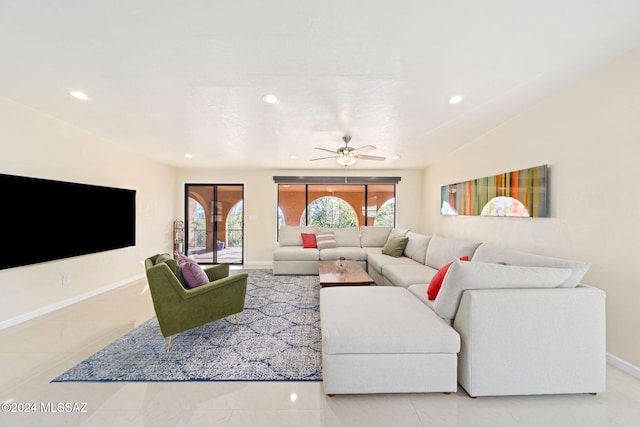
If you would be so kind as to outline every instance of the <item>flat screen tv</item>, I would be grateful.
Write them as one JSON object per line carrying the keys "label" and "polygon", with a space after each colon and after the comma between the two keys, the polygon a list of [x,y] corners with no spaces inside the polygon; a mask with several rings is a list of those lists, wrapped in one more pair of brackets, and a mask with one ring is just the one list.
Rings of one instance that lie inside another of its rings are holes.
{"label": "flat screen tv", "polygon": [[136,223],[136,191],[132,190],[51,180],[0,174],[0,199],[2,203],[0,210],[0,218],[3,230],[3,253],[0,257],[0,269],[5,269],[126,247],[135,245]]}

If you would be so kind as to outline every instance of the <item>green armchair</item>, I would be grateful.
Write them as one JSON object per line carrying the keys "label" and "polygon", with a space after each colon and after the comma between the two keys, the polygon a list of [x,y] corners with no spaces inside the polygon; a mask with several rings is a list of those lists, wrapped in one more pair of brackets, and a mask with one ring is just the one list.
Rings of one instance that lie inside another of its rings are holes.
{"label": "green armchair", "polygon": [[211,282],[192,289],[185,288],[180,266],[169,254],[158,254],[145,259],[146,274],[154,307],[163,337],[169,337],[167,352],[171,351],[171,337],[176,334],[228,316],[234,314],[237,326],[239,327],[237,314],[243,311],[247,285],[248,273],[241,273],[229,276],[229,264],[219,264],[203,269]]}

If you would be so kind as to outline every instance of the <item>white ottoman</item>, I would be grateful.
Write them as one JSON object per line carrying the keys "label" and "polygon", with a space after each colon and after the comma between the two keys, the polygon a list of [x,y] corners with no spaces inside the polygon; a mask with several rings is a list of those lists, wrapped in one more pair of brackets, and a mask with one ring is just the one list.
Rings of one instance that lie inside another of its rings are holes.
{"label": "white ottoman", "polygon": [[405,288],[374,286],[370,287],[338,287],[322,288],[320,295],[320,307],[323,363],[323,379],[325,394],[397,393],[414,392],[455,392],[457,388],[457,354],[460,349],[460,338],[457,332]]}

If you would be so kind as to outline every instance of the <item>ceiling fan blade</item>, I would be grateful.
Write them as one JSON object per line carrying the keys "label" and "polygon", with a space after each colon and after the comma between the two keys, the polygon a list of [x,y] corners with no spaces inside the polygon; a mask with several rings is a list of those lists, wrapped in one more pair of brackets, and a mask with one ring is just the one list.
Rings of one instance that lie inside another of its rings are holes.
{"label": "ceiling fan blade", "polygon": [[355,157],[359,159],[368,160],[384,161],[387,158],[379,156],[363,155],[356,155]]}
{"label": "ceiling fan blade", "polygon": [[310,159],[310,161],[324,160],[327,159],[334,159],[337,157],[335,156],[329,156],[331,157],[326,157]]}
{"label": "ceiling fan blade", "polygon": [[372,145],[368,145],[354,149],[354,151],[359,152],[365,152],[375,150],[376,147]]}
{"label": "ceiling fan blade", "polygon": [[336,154],[335,153],[337,152],[334,150],[330,150],[322,148],[316,147],[315,148],[315,149],[328,152]]}

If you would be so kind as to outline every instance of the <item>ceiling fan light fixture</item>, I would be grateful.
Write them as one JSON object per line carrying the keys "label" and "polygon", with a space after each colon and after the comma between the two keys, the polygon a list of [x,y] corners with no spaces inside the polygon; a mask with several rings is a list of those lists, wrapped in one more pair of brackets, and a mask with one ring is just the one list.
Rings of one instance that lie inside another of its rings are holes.
{"label": "ceiling fan light fixture", "polygon": [[340,155],[340,156],[336,158],[338,164],[345,166],[349,166],[354,164],[356,162],[356,158],[352,156],[348,155]]}

